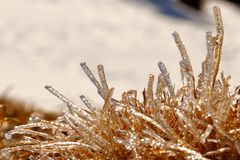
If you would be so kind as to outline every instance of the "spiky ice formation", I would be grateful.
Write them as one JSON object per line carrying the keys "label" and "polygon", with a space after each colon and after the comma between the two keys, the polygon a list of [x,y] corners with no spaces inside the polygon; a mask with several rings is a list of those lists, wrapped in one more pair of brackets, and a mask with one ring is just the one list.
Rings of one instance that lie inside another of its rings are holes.
{"label": "spiky ice formation", "polygon": [[239,97],[240,91],[238,87],[234,92],[229,92],[229,81],[230,77],[225,78],[222,72],[221,76],[221,80],[217,79],[221,55],[222,45],[224,33],[220,10],[216,5],[213,9],[216,23],[217,36],[212,36],[212,32],[207,32],[206,36],[207,42],[207,55],[205,60],[202,64],[202,71],[196,84],[191,64],[185,48],[177,32],[172,33],[182,57],[180,62],[180,66],[182,81],[182,87],[175,92],[168,72],[164,64],[159,62],[159,68],[161,72],[158,77],[156,91],[153,91],[154,76],[150,74],[147,87],[143,92],[143,103],[137,99],[137,91],[131,90],[122,94],[122,100],[117,100],[112,98],[113,88],[109,88],[106,81],[104,70],[102,65],[98,66],[100,83],[85,63],[81,63],[81,66],[89,78],[97,88],[99,95],[103,98],[105,103],[101,108],[92,106],[84,96],[80,96],[86,107],[80,107],[72,102],[60,93],[50,86],[44,87],[51,93],[67,104],[69,110],[59,117],[54,121],[47,121],[33,116],[26,125],[17,126],[12,130],[6,134],[6,138],[22,135],[18,142],[5,147],[1,151],[4,158],[9,159],[9,155],[12,159],[29,159],[33,160],[38,159],[44,160],[61,159],[116,159],[164,159],[168,160],[177,159],[201,160],[214,159],[240,159],[240,114]]}

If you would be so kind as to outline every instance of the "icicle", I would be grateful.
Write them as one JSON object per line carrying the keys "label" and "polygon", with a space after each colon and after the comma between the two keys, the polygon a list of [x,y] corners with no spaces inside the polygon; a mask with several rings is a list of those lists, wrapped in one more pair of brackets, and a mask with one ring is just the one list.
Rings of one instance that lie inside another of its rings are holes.
{"label": "icicle", "polygon": [[220,8],[218,6],[214,6],[213,9],[213,11],[215,19],[217,33],[219,36],[223,36],[224,35],[224,31],[222,19],[221,12]]}
{"label": "icicle", "polygon": [[147,98],[149,102],[152,102],[153,100],[153,87],[154,77],[151,73],[149,76],[149,77],[147,89]]}
{"label": "icicle", "polygon": [[156,96],[158,98],[160,98],[162,95],[163,91],[165,87],[164,76],[163,74],[159,74],[157,83]]}
{"label": "icicle", "polygon": [[87,113],[78,106],[64,96],[59,92],[50,86],[45,86],[46,89],[55,96],[61,100],[65,103],[67,104],[69,111],[72,114],[77,114],[83,118],[85,119],[89,119],[89,120],[93,121],[93,118]]}
{"label": "icicle", "polygon": [[204,156],[211,156],[224,153],[225,152],[227,152],[231,150],[229,147],[224,147],[226,148],[222,148],[212,151],[210,151],[204,154]]}
{"label": "icicle", "polygon": [[198,130],[195,126],[191,119],[190,119],[183,114],[179,109],[175,108],[175,112],[178,116],[180,120],[181,120],[185,123],[186,127],[186,129],[190,129],[189,130],[194,136],[195,137],[200,141],[200,134]]}
{"label": "icicle", "polygon": [[205,82],[206,80],[207,82],[209,90],[213,85],[213,80],[214,76],[213,78],[214,64],[214,50],[215,44],[213,42],[212,32],[208,32],[206,33],[207,49],[207,56],[205,61],[207,68],[207,74],[205,78]]}
{"label": "icicle", "polygon": [[25,129],[15,129],[17,130],[12,130],[7,133],[12,135],[15,134],[22,134],[27,135],[38,136],[42,137],[46,139],[52,140],[56,139],[52,136],[49,136],[48,134],[36,131],[29,130]]}
{"label": "icicle", "polygon": [[175,42],[178,48],[180,53],[181,53],[182,59],[180,62],[181,73],[183,85],[188,85],[188,87],[190,90],[188,94],[193,96],[194,98],[195,82],[194,76],[193,72],[189,57],[188,56],[185,46],[184,46],[178,33],[179,32],[175,32],[171,35],[173,35]]}
{"label": "icicle", "polygon": [[[90,69],[88,67],[85,62],[80,63],[81,66],[84,71],[88,77],[96,87],[98,92],[100,96],[104,99],[104,95],[105,97],[104,92],[102,86],[100,84],[92,73]],[[104,79],[103,76],[102,78]],[[101,70],[101,67],[100,68]]]}
{"label": "icicle", "polygon": [[183,87],[185,86],[184,91],[184,96],[187,96],[189,98],[194,98],[195,88],[195,82],[194,78],[192,74],[189,70],[189,65],[187,61],[185,60],[181,60],[180,63],[180,67],[181,75],[182,79]]}
{"label": "icicle", "polygon": [[93,112],[97,109],[96,108],[92,106],[90,102],[88,101],[84,95],[81,95],[80,98],[83,102],[87,108]]}
{"label": "icicle", "polygon": [[46,89],[55,96],[61,100],[65,103],[66,103],[71,114],[72,113],[73,115],[73,109],[74,111],[73,107],[76,107],[77,109],[77,105],[76,105],[64,96],[59,92],[50,86],[45,86],[45,90]]}
{"label": "icicle", "polygon": [[166,134],[168,133],[162,125],[160,124],[155,120],[149,117],[144,114],[138,112],[132,108],[129,110],[129,113],[142,119],[143,119],[148,122],[155,126],[161,130]]}
{"label": "icicle", "polygon": [[101,84],[102,88],[104,93],[103,93],[105,97],[108,93],[109,91],[109,90],[106,79],[103,65],[98,65],[98,72]]}
{"label": "icicle", "polygon": [[224,34],[223,25],[222,21],[220,8],[217,6],[216,6],[213,8],[215,20],[217,33],[216,37],[214,37],[214,39],[216,44],[215,51],[215,61],[213,79],[214,83],[213,83],[214,85],[218,72],[221,58],[222,50],[222,46]]}
{"label": "icicle", "polygon": [[[173,35],[175,42],[181,54],[183,60],[185,60],[189,65],[189,70],[190,68],[189,72],[192,72],[192,69],[188,55],[185,47],[182,43],[181,39],[178,33],[178,32],[175,31],[172,35]],[[194,74],[192,73],[191,73],[192,75]]]}
{"label": "icicle", "polygon": [[213,126],[211,125],[207,125],[207,127],[205,131],[201,136],[200,139],[201,143],[205,144],[204,143],[206,142],[206,138],[209,136],[213,129]]}
{"label": "icicle", "polygon": [[168,72],[165,66],[162,62],[159,62],[158,65],[160,70],[164,76],[164,80],[169,91],[171,97],[175,97],[174,89],[172,83]]}
{"label": "icicle", "polygon": [[80,128],[78,129],[80,129],[90,136],[92,136],[92,140],[93,138],[94,140],[97,144],[100,144],[104,146],[107,146],[109,143],[99,135],[97,134],[95,134],[95,133],[92,128],[93,127],[90,127],[83,123],[83,121],[82,121],[77,117],[70,114],[66,113],[64,116],[70,120],[71,121],[73,121],[71,122]]}

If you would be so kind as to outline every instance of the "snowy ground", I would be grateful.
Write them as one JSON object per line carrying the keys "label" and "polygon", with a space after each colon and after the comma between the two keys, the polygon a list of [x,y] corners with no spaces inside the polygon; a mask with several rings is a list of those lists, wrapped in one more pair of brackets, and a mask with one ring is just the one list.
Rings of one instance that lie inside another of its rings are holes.
{"label": "snowy ground", "polygon": [[135,0],[49,0],[0,0],[0,86],[0,92],[3,92],[7,87],[12,86],[10,96],[16,97],[29,102],[33,102],[39,106],[44,106],[50,110],[55,110],[57,105],[61,103],[58,99],[49,94],[44,88],[46,84],[51,85],[58,90],[74,101],[80,103],[78,96],[82,94],[86,95],[90,100],[98,104],[102,102],[98,96],[96,90],[79,66],[80,62],[85,61],[95,73],[97,64],[103,64],[108,78],[109,86],[115,87],[115,97],[119,97],[122,92],[131,89],[135,89],[139,91],[139,95],[146,85],[149,72],[158,75],[157,62],[161,60],[165,63],[176,86],[180,86],[180,78],[178,61],[180,60],[180,56],[172,38],[171,33],[176,30],[179,32],[188,50],[194,69],[196,76],[200,71],[201,63],[205,56],[206,50],[205,43],[205,32],[208,30],[214,31],[214,21],[211,8],[215,4],[219,4],[222,10],[225,29],[225,39],[223,59],[220,70],[224,70],[226,74],[232,75],[232,85],[240,84],[240,79],[238,75],[240,74],[240,38],[239,34],[240,22],[240,15],[239,8],[225,2],[213,1],[208,1],[201,16],[191,11],[189,14],[195,18],[188,20],[173,18],[160,13],[159,10],[152,5],[147,3],[139,3]]}

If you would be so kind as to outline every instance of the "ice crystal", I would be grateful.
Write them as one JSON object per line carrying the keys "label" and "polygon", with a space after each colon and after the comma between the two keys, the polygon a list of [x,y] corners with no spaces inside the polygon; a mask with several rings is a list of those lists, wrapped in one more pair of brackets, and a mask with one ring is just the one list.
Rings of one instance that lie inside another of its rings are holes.
{"label": "ice crystal", "polygon": [[109,88],[106,79],[103,66],[99,64],[98,68],[99,82],[85,63],[80,64],[86,74],[96,87],[99,94],[104,100],[104,104],[101,108],[92,106],[85,96],[79,96],[86,107],[81,107],[74,103],[50,86],[45,87],[48,91],[61,100],[67,105],[69,110],[64,113],[54,121],[48,121],[35,117],[31,117],[28,124],[17,126],[5,135],[7,139],[11,139],[15,137],[15,142],[8,145],[1,149],[2,157],[6,159],[29,159],[33,160],[38,159],[42,160],[63,159],[109,159],[113,160],[124,159],[187,159],[191,160],[224,159],[240,159],[240,122],[239,87],[233,92],[229,92],[229,77],[226,78],[222,72],[221,76],[221,80],[217,79],[221,55],[224,34],[222,21],[219,7],[215,6],[213,9],[215,18],[217,34],[213,37],[211,32],[206,32],[207,48],[207,55],[202,64],[202,71],[199,76],[198,81],[196,83],[193,71],[186,49],[178,33],[174,31],[173,36],[182,57],[180,64],[180,69],[182,80],[182,87],[175,91],[168,72],[165,66],[162,62],[157,63],[161,72],[158,76],[156,91],[153,90],[154,80],[154,75],[149,75],[147,89],[143,91],[143,103],[137,99],[137,93],[134,89],[123,93],[121,100],[117,100],[112,97],[113,92],[113,88]]}

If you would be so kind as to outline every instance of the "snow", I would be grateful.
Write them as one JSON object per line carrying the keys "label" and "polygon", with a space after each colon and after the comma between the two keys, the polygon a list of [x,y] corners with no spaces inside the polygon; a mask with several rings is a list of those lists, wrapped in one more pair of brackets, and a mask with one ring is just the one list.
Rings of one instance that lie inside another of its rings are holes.
{"label": "snow", "polygon": [[215,32],[214,20],[212,12],[212,8],[216,3],[221,7],[225,30],[225,38],[221,69],[228,75],[232,75],[231,84],[234,86],[240,83],[239,75],[240,45],[239,31],[240,25],[240,13],[238,8],[226,2],[220,1],[207,1],[204,10],[202,14],[198,14],[192,11],[187,11],[180,7],[184,14],[190,14],[194,19],[179,19],[162,14],[156,7],[149,3],[141,3],[135,0],[80,0],[0,0],[0,85],[0,92],[3,92],[7,87],[11,87],[9,96],[16,97],[28,102],[32,102],[49,110],[61,109],[61,102],[50,94],[44,88],[45,85],[51,85],[72,100],[78,104],[80,103],[79,97],[82,93],[92,102],[100,106],[103,102],[98,96],[95,88],[80,68],[80,62],[85,61],[97,76],[96,68],[98,64],[103,64],[105,68],[105,72],[110,86],[115,88],[114,96],[119,98],[122,92],[132,89],[138,90],[139,98],[147,82],[148,74],[152,73],[157,76],[159,72],[157,65],[157,61],[163,61],[167,67],[173,82],[177,86],[181,85],[179,69],[179,64],[180,56],[172,38],[171,33],[176,30],[181,36],[183,41],[187,48],[196,76],[200,71],[202,61],[205,57],[206,50],[205,33],[208,29]]}

